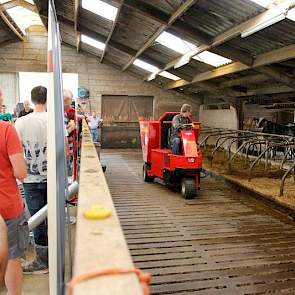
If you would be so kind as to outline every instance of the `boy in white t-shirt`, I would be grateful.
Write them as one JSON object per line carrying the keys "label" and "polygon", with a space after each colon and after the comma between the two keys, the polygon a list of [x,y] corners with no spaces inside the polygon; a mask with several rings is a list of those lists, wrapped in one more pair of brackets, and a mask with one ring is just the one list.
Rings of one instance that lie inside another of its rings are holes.
{"label": "boy in white t-shirt", "polygon": [[[27,163],[27,176],[24,180],[24,186],[26,201],[31,215],[33,215],[47,204],[47,114],[46,110],[47,90],[44,86],[37,86],[31,90],[31,100],[35,107],[34,112],[18,119],[15,124],[15,127],[18,133],[22,143]],[[47,225],[47,221],[45,221],[34,230],[34,238],[36,246],[36,260],[24,268],[24,273],[39,274],[48,273],[48,248]]]}

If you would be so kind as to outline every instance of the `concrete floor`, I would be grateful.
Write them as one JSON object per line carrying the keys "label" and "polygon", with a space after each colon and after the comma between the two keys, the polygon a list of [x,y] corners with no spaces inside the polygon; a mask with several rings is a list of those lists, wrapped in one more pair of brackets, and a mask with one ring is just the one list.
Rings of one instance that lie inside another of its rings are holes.
{"label": "concrete floor", "polygon": [[[49,274],[45,274],[47,275],[24,275],[23,288],[23,295],[49,295]],[[68,247],[68,243],[66,243],[66,281],[68,281],[69,273],[69,262]],[[75,226],[76,225],[72,226],[71,227],[71,232],[72,244],[71,242],[72,250],[72,254],[74,250],[75,227]],[[5,295],[7,294],[6,290],[4,286],[3,286],[1,287],[0,288],[0,295]],[[74,208],[70,208],[70,212],[71,216],[76,216],[76,207],[72,207]],[[32,251],[31,253],[27,253],[27,256],[33,256]],[[67,234],[67,229],[66,232]],[[67,235],[66,238],[67,240]]]}

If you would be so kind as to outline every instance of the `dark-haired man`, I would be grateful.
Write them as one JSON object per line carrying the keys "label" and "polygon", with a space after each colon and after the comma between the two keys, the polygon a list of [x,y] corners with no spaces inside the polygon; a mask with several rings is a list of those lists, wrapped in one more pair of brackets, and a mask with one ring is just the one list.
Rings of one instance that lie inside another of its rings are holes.
{"label": "dark-haired man", "polygon": [[[27,168],[28,174],[24,181],[24,186],[26,201],[31,215],[33,215],[47,204],[47,114],[46,110],[47,94],[47,89],[42,86],[37,86],[31,90],[31,100],[35,107],[34,112],[20,118],[16,122],[15,127],[22,142],[27,162]],[[24,273],[40,274],[48,272],[48,260],[47,249],[48,245],[47,230],[47,224],[44,222],[34,230],[34,236],[36,247],[36,260],[24,268]]]}
{"label": "dark-haired man", "polygon": [[171,134],[170,140],[171,144],[172,154],[179,154],[180,152],[180,142],[181,142],[179,134],[181,130],[186,126],[184,125],[191,123],[191,119],[190,118],[192,114],[192,109],[191,105],[187,104],[183,104],[181,108],[180,114],[174,116],[173,121],[172,119]]}

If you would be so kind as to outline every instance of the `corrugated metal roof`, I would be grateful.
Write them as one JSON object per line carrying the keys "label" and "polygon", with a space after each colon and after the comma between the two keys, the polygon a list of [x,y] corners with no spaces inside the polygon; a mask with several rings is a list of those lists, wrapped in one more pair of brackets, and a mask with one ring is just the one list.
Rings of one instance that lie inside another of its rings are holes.
{"label": "corrugated metal roof", "polygon": [[55,1],[56,9],[58,12],[58,14],[66,18],[67,19],[74,21],[74,8],[73,10],[74,5],[74,1],[72,0],[63,0],[61,1]]}
{"label": "corrugated metal roof", "polygon": [[215,37],[219,34],[225,31],[238,24],[243,22],[265,10],[265,9],[252,2],[249,0],[209,0],[199,0],[182,18],[183,21],[194,28],[198,29],[211,36],[211,37]]}
{"label": "corrugated metal roof", "polygon": [[1,17],[0,20],[0,43],[10,40],[14,39],[13,38],[12,35],[13,33],[11,32],[10,34],[8,30],[9,30],[6,24],[2,19]]}
{"label": "corrugated metal roof", "polygon": [[295,43],[295,22],[288,19],[286,19],[267,28],[249,36],[245,38],[238,37],[226,43],[239,50],[243,50],[247,52],[253,56],[276,49]]}
{"label": "corrugated metal roof", "polygon": [[105,36],[108,36],[112,26],[112,21],[109,20],[94,13],[80,7],[79,12],[79,23],[85,27],[86,27],[94,32],[96,32]]}
{"label": "corrugated metal roof", "polygon": [[145,55],[155,60],[164,64],[168,63],[176,58],[180,56],[180,54],[173,50],[158,43],[155,43],[154,45],[149,48],[145,51]]}
{"label": "corrugated metal roof", "polygon": [[105,56],[105,59],[109,60],[109,61],[114,63],[120,67],[121,68],[129,61],[130,57],[128,54],[124,54],[123,52],[109,46]]}
{"label": "corrugated metal roof", "polygon": [[142,47],[145,42],[156,32],[160,25],[159,23],[146,17],[134,10],[130,9],[127,7],[123,7],[120,14],[118,23],[113,34],[112,39],[118,42],[137,50]]}
{"label": "corrugated metal roof", "polygon": [[185,1],[181,0],[168,0],[170,1],[164,0],[143,0],[143,2],[144,2],[155,7],[155,8],[159,9],[168,14],[171,14],[176,11],[179,6]]}

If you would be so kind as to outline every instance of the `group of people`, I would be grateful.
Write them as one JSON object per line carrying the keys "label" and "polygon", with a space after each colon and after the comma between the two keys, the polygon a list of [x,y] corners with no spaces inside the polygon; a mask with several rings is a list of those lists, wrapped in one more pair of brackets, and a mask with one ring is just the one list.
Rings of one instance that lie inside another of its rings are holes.
{"label": "group of people", "polygon": [[[47,98],[47,88],[42,86],[37,86],[31,90],[31,100],[34,106],[34,111],[30,107],[30,102],[24,102],[24,108],[14,120],[10,118],[8,121],[4,115],[0,121],[0,237],[0,284],[3,277],[9,295],[22,295],[22,273],[48,273],[48,248],[47,225],[46,221],[34,229],[34,237],[36,253],[36,257],[32,262],[20,261],[30,240],[28,224],[22,199],[18,185],[18,181],[23,183],[27,208],[32,216],[47,204],[47,129],[48,125],[46,108]],[[73,163],[78,144],[79,124],[84,115],[82,110],[76,112],[72,105],[73,94],[68,90],[64,90],[64,107],[66,154],[69,162]],[[4,97],[0,89],[0,110],[4,104]],[[93,117],[89,117],[89,121],[93,123],[96,118],[95,113]]]}

